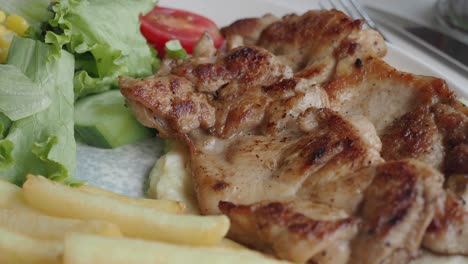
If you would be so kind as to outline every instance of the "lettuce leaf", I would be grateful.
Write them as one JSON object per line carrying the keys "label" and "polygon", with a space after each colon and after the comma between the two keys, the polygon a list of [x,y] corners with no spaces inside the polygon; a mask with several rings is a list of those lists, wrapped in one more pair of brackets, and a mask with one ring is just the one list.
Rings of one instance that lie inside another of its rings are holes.
{"label": "lettuce leaf", "polygon": [[0,112],[7,116],[10,119],[14,121],[24,118],[46,109],[51,104],[51,100],[43,89],[41,89],[19,69],[15,66],[11,65],[0,65],[0,76],[4,76],[4,78],[0,78]]}
{"label": "lettuce leaf", "polygon": [[12,122],[7,116],[2,113],[0,113],[0,139],[4,139],[5,138],[7,134]]}
{"label": "lettuce leaf", "polygon": [[147,12],[156,4],[151,0],[141,0],[137,1],[129,0],[61,0],[51,8],[55,13],[53,20],[48,21],[53,30],[46,32],[45,42],[53,45],[55,52],[59,53],[62,46],[76,57],[76,70],[74,78],[74,86],[76,98],[89,94],[102,92],[117,85],[117,77],[121,75],[136,77],[144,77],[152,74],[152,65],[156,59],[139,30],[139,14]]}
{"label": "lettuce leaf", "polygon": [[[48,107],[29,116],[12,122],[5,134],[5,138],[0,141],[0,177],[20,185],[24,182],[25,177],[28,173],[44,175],[52,179],[72,184],[76,184],[73,178],[76,168],[76,144],[74,139],[73,120],[73,110],[74,96],[73,91],[74,57],[65,51],[54,53],[49,45],[34,40],[22,38],[15,38],[10,48],[8,61],[9,67],[15,67],[35,84],[34,92],[41,91],[48,97],[53,99]],[[0,72],[0,81],[8,77],[5,72]],[[3,127],[8,126],[8,119],[1,119]],[[2,87],[0,90],[8,90],[16,87]],[[28,100],[27,95],[23,100]]]}

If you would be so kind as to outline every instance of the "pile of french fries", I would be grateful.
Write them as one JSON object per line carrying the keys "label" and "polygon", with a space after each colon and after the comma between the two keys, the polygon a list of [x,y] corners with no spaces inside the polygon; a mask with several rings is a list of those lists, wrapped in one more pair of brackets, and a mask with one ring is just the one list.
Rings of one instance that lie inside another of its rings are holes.
{"label": "pile of french fries", "polygon": [[201,216],[184,214],[185,207],[182,203],[174,201],[131,198],[91,186],[71,187],[52,181],[40,176],[29,175],[22,188],[0,179],[0,264],[76,264],[183,263],[284,263],[246,248],[234,242],[224,238],[229,228],[229,220],[224,216]]}

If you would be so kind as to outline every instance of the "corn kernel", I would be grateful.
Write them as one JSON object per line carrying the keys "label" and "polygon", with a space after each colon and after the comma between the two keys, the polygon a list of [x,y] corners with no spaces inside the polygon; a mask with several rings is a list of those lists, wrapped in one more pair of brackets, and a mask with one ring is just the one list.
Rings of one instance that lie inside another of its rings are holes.
{"label": "corn kernel", "polygon": [[9,49],[7,48],[0,48],[0,64],[5,64],[7,62],[8,52]]}
{"label": "corn kernel", "polygon": [[5,12],[4,12],[0,10],[0,23],[3,23],[5,21],[6,17],[6,16]]}
{"label": "corn kernel", "polygon": [[13,38],[16,34],[12,31],[11,30],[7,30],[2,34],[0,36],[0,48],[4,48],[8,49],[10,46],[11,42]]}
{"label": "corn kernel", "polygon": [[29,25],[27,21],[22,17],[18,15],[14,14],[7,16],[5,24],[7,28],[13,31],[19,35],[19,36],[23,36],[29,27]]}

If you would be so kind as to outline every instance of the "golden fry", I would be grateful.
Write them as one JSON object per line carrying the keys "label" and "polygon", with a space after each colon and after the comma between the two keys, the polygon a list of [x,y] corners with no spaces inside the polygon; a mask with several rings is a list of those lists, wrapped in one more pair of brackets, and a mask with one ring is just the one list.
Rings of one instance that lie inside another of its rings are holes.
{"label": "golden fry", "polygon": [[8,208],[13,202],[13,201],[17,200],[19,195],[23,195],[21,193],[21,188],[9,182],[0,179],[0,208]]}
{"label": "golden fry", "polygon": [[62,217],[75,218],[87,220],[97,219],[116,223],[124,234],[128,236],[177,243],[197,245],[207,245],[211,246],[219,244],[229,229],[229,219],[225,216],[202,216],[170,214],[151,208],[146,208],[136,204],[127,202],[111,197],[92,194],[40,177],[29,175],[23,186],[24,195],[26,200],[31,206],[48,214]]}
{"label": "golden fry", "polygon": [[221,264],[236,264],[240,263],[245,264],[263,264],[286,263],[263,255],[254,251],[225,249],[219,248],[201,247],[183,246],[152,241],[148,241],[124,238],[111,238],[80,234],[72,234],[66,238],[65,242],[64,259],[64,264],[126,264],[130,263],[147,264],[171,263],[172,264],[208,264],[212,263]]}
{"label": "golden fry", "polygon": [[57,264],[61,263],[60,258],[63,252],[63,243],[55,241],[47,241],[35,239],[27,236],[10,231],[4,228],[0,227],[0,263],[10,264]]}
{"label": "golden fry", "polygon": [[38,213],[12,209],[0,209],[0,227],[6,228],[9,230],[40,239],[55,240],[63,240],[66,234],[72,232],[81,232],[109,236],[121,236],[120,230],[118,226],[112,223],[108,222],[93,220],[95,221],[86,221],[74,219],[61,218],[49,216]]}
{"label": "golden fry", "polygon": [[118,199],[126,202],[133,203],[137,204],[143,207],[159,209],[159,210],[170,213],[180,214],[185,212],[185,206],[182,202],[167,200],[162,200],[138,198],[134,198],[122,195],[93,186],[88,185],[84,185],[78,188],[88,193],[106,196]]}
{"label": "golden fry", "polygon": [[22,189],[16,185],[6,181],[2,180],[0,180],[0,208],[12,208],[24,210],[33,212],[35,210],[28,206],[23,196]]}
{"label": "golden fry", "polygon": [[238,243],[232,240],[225,238],[219,243],[218,247],[223,248],[237,250],[250,250],[250,249],[241,244]]}

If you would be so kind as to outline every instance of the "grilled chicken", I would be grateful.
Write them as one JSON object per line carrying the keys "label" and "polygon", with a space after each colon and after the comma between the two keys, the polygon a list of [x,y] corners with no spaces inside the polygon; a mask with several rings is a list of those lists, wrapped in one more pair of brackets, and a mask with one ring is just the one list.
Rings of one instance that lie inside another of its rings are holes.
{"label": "grilled chicken", "polygon": [[[207,95],[194,92],[193,84],[186,79],[173,75],[165,77],[152,77],[142,80],[132,80],[124,78],[120,78],[120,86],[125,87],[130,86],[134,88],[130,89],[122,89],[123,94],[129,99],[130,108],[141,109],[141,111],[135,111],[137,117],[145,126],[157,128],[162,137],[169,137],[175,134],[183,134],[191,131],[199,127],[209,128],[213,126],[215,121],[215,108],[208,103]],[[138,100],[133,99],[138,97]]]}
{"label": "grilled chicken", "polygon": [[[261,249],[272,249],[278,256],[298,262],[310,260],[320,263],[383,263],[404,263],[416,256],[425,230],[434,215],[436,205],[441,196],[442,190],[443,176],[425,164],[408,160],[377,165],[360,171],[353,176],[365,175],[369,180],[363,195],[356,195],[364,201],[360,210],[356,212],[357,206],[354,206],[354,215],[361,218],[352,217],[343,211],[305,200],[299,200],[279,202],[261,202],[250,205],[238,205],[228,202],[221,202],[220,207],[223,213],[229,216],[232,222],[231,236],[239,241]],[[362,221],[359,235],[350,242],[357,230],[357,224]],[[337,251],[334,247],[338,245],[341,249]]]}
{"label": "grilled chicken", "polygon": [[[227,195],[234,196],[233,201],[246,204],[256,202],[261,195],[265,199],[277,197],[280,192],[284,197],[291,196],[298,191],[307,193],[299,189],[303,185],[312,186],[322,186],[333,179],[360,168],[381,161],[380,154],[381,145],[372,126],[364,120],[357,119],[348,121],[330,109],[325,108],[328,104],[327,95],[319,86],[304,86],[299,79],[283,74],[283,79],[271,84],[273,78],[262,78],[264,85],[257,83],[245,85],[244,73],[240,72],[214,94],[195,92],[195,85],[180,86],[180,92],[172,92],[173,79],[188,79],[172,75],[165,77],[152,77],[146,80],[120,79],[121,91],[127,98],[142,123],[158,129],[162,135],[183,138],[187,143],[191,151],[191,162],[201,210],[205,213],[219,213],[218,204],[220,200],[231,201]],[[258,61],[258,56],[249,56],[253,52],[269,52],[254,48],[243,48],[251,51],[240,53],[250,60]],[[214,109],[214,114],[204,116],[202,111],[192,111],[203,108]],[[306,180],[307,176],[312,173],[323,175],[318,181],[313,179]],[[234,56],[239,51],[235,50],[224,58],[220,58],[222,64]],[[177,102],[183,102],[187,105],[203,105],[197,108],[182,107]],[[209,128],[202,127],[214,116],[216,120]],[[191,122],[192,126],[184,126],[186,120],[203,120],[199,122]],[[241,180],[230,184],[229,178]],[[196,94],[191,101],[187,95]],[[265,184],[266,179],[272,179],[270,184]],[[250,63],[243,60],[239,60],[241,64]],[[184,112],[177,109],[192,110]],[[207,101],[209,106],[203,107]],[[168,111],[160,111],[159,107]]]}
{"label": "grilled chicken", "polygon": [[332,261],[327,261],[331,263],[347,263],[350,253],[349,242],[355,235],[358,229],[359,220],[348,215],[344,212],[336,209],[307,201],[294,200],[296,201],[270,202],[260,202],[249,205],[238,205],[228,202],[220,202],[220,208],[231,220],[232,227],[230,233],[234,239],[261,250],[274,253],[279,257],[301,263],[308,261],[320,261],[320,263],[327,263],[326,261],[321,260],[328,254]]}
{"label": "grilled chicken", "polygon": [[428,228],[424,237],[423,245],[427,248],[433,251],[444,254],[461,254],[468,255],[468,181],[468,175],[455,175],[449,178],[447,184],[447,190],[445,196],[445,202],[441,203],[437,210],[434,218]]}
{"label": "grilled chicken", "polygon": [[382,156],[387,160],[397,160],[407,158],[414,158],[430,164],[441,171],[445,173],[449,178],[451,174],[468,174],[468,115],[458,110],[458,103],[453,107],[448,104],[439,104],[419,107],[413,111],[409,112],[393,122],[382,137],[383,145]]}
{"label": "grilled chicken", "polygon": [[427,227],[435,214],[436,206],[440,202],[442,194],[443,175],[426,164],[412,160],[404,160],[400,161],[390,162],[367,169],[375,175],[371,185],[364,191],[364,199],[359,213],[364,223],[358,235],[352,242],[352,254],[350,263],[354,264],[379,263],[405,263],[417,256],[421,241]]}
{"label": "grilled chicken", "polygon": [[[386,53],[386,48],[384,40],[377,32],[370,30],[360,30],[362,21],[354,20],[337,10],[326,11],[320,10],[313,10],[300,16],[292,14],[272,23],[263,30],[257,40],[257,45],[268,50],[293,69],[295,77],[305,78],[312,83],[322,83],[329,96],[331,108],[347,116],[362,115],[370,119],[375,126],[379,135],[396,119],[422,105],[431,105],[438,102],[445,103],[453,102],[455,97],[443,80],[433,77],[422,76],[401,72],[388,65],[381,59]],[[226,33],[247,36],[243,31],[231,29],[244,21],[240,20],[225,28]]]}
{"label": "grilled chicken", "polygon": [[468,207],[466,206],[468,197],[468,117],[465,107],[454,101],[452,105],[439,103],[431,106],[422,106],[404,115],[392,123],[382,136],[383,146],[382,156],[387,160],[398,160],[404,158],[412,158],[420,160],[440,170],[445,173],[447,191],[444,195],[446,201],[440,205],[436,215],[429,228],[424,239],[424,246],[433,251],[444,254],[463,254],[468,255]]}
{"label": "grilled chicken", "polygon": [[[301,262],[321,263],[404,263],[417,256],[421,241],[429,248],[444,253],[463,253],[464,247],[444,246],[436,240],[455,238],[466,245],[466,219],[458,217],[467,194],[443,189],[444,177],[437,169],[447,174],[463,174],[467,156],[465,120],[467,108],[454,104],[454,95],[440,79],[399,72],[379,59],[386,53],[383,38],[374,31],[360,29],[361,21],[354,21],[339,11],[309,11],[302,16],[290,15],[280,19],[268,16],[262,18],[239,21],[224,29],[228,41],[226,49],[214,52],[208,35],[201,38],[193,57],[183,61],[164,61],[163,66],[155,76],[144,79],[119,78],[120,89],[136,116],[144,125],[158,129],[162,137],[182,140],[189,149],[192,176],[199,206],[203,214],[226,214],[232,221],[230,236],[238,241],[285,259]],[[430,224],[428,234],[423,234]]]}
{"label": "grilled chicken", "polygon": [[267,14],[260,18],[247,18],[239,20],[235,22],[228,26],[221,29],[221,33],[228,39],[233,38],[231,37],[238,36],[243,38],[242,42],[246,45],[255,45],[260,35],[265,28],[276,21],[280,19],[270,14]]}
{"label": "grilled chicken", "polygon": [[[249,134],[239,135],[227,140],[194,133],[190,133],[191,160],[192,172],[200,208],[206,214],[218,213],[218,201],[224,201],[219,208],[232,219],[231,236],[241,242],[275,254],[280,257],[301,262],[321,256],[324,251],[331,251],[336,244],[341,244],[340,254],[329,255],[331,263],[346,263],[349,257],[349,241],[356,232],[358,220],[345,212],[354,211],[362,198],[354,187],[350,190],[344,188],[341,193],[335,193],[336,202],[329,199],[328,187],[347,177],[349,172],[381,162],[379,154],[380,145],[372,126],[362,125],[365,121],[351,123],[329,109],[320,109],[310,108],[298,117],[297,128],[291,132],[291,126],[273,136]],[[352,180],[363,190],[372,181],[370,175],[356,173]],[[263,213],[270,208],[283,207],[288,208],[279,213],[286,219],[276,221]],[[238,208],[250,211],[257,216],[245,216],[248,220],[237,219]],[[250,231],[270,222],[270,227],[263,229],[265,233],[259,234]],[[339,207],[339,201],[349,201],[356,200],[351,206],[342,205],[343,209]],[[287,228],[280,236],[273,232],[270,228]],[[374,140],[363,139],[360,130],[374,138]],[[339,217],[327,218],[339,212]],[[356,129],[355,124],[363,126]],[[318,191],[324,187],[324,192]]]}
{"label": "grilled chicken", "polygon": [[391,123],[405,114],[414,110],[420,106],[428,106],[438,102],[443,103],[448,103],[454,100],[454,94],[448,88],[446,84],[443,80],[433,77],[419,76],[412,74],[401,72],[393,68],[378,58],[373,57],[369,57],[365,59],[360,59],[360,62],[350,67],[345,68],[341,71],[339,66],[332,81],[329,82],[325,88],[330,98],[331,107],[341,113],[348,115],[364,115],[373,123],[377,130],[379,135],[384,134],[386,129]]}
{"label": "grilled chicken", "polygon": [[[349,257],[349,240],[356,234],[358,220],[348,215],[344,209],[336,208],[327,195],[318,195],[317,188],[324,187],[345,177],[351,172],[382,161],[379,154],[381,145],[373,127],[366,119],[358,118],[349,121],[328,108],[328,98],[322,88],[304,84],[300,78],[292,78],[286,66],[277,66],[271,59],[259,60],[259,58],[271,58],[271,54],[265,50],[245,47],[233,51],[212,64],[202,65],[207,68],[218,67],[223,69],[234,59],[242,64],[263,62],[267,67],[287,69],[283,71],[269,71],[265,78],[246,83],[245,78],[251,69],[243,66],[234,74],[225,74],[230,78],[228,84],[224,84],[213,94],[207,93],[205,89],[199,90],[192,70],[187,72],[185,63],[165,77],[151,77],[145,80],[120,79],[121,90],[142,123],[159,129],[162,135],[176,137],[185,141],[190,150],[192,172],[200,209],[205,214],[220,214],[219,201],[248,206],[264,201],[281,204],[287,200],[292,214],[303,213],[304,206],[313,208],[317,203],[322,212],[341,212],[340,222],[330,221],[323,216],[304,216],[309,223],[322,223],[313,231],[328,239],[326,243],[317,237],[314,241],[307,239],[300,243],[290,244],[288,248],[270,248],[276,255],[290,259],[306,261],[317,253],[321,257],[324,250],[342,252],[343,264]],[[262,239],[252,239],[258,247],[272,242],[266,237]],[[354,193],[350,191],[339,200],[355,199]],[[211,127],[204,127],[211,120],[213,108],[216,120]],[[300,253],[305,245],[315,247],[308,253]],[[199,107],[183,108],[178,102]],[[185,120],[193,120],[192,126],[186,125]],[[210,109],[204,116],[203,108]],[[302,196],[305,202],[298,205]],[[183,112],[177,109],[192,110]],[[341,246],[334,249],[338,242]],[[194,65],[195,70],[200,65]],[[234,223],[233,230],[237,228]]]}
{"label": "grilled chicken", "polygon": [[[284,63],[292,68],[297,77],[305,78],[312,83],[319,83],[327,80],[332,77],[337,63],[345,57],[354,56],[368,56],[381,57],[386,54],[386,47],[383,39],[377,32],[370,30],[360,30],[362,20],[354,20],[337,10],[326,11],[322,10],[314,10],[299,16],[294,14],[288,15],[277,21],[262,20],[262,27],[250,27],[255,34],[243,29],[254,19],[242,19],[223,29],[228,38],[235,35],[239,35],[247,39],[250,43],[256,40],[256,45],[265,48],[277,56]],[[260,35],[256,30],[264,28]],[[264,26],[265,22],[271,22],[269,26]],[[251,37],[258,35],[258,39]]]}
{"label": "grilled chicken", "polygon": [[[317,189],[339,180],[350,172],[381,161],[378,153],[380,145],[371,145],[363,139],[358,130],[353,125],[329,109],[318,109],[311,108],[298,118],[304,118],[315,123],[315,127],[308,127],[304,130],[300,128],[293,130],[286,130],[276,135],[253,134],[239,135],[229,140],[221,140],[217,138],[204,139],[203,135],[191,135],[192,139],[190,143],[192,171],[200,209],[205,213],[218,213],[218,202],[222,200],[245,205],[265,200],[273,201],[286,198],[297,197],[318,202],[326,202],[331,205],[326,194],[319,195]],[[341,199],[354,199],[354,197],[343,198]]]}
{"label": "grilled chicken", "polygon": [[[323,85],[329,96],[330,107],[347,116],[362,115],[368,118],[376,128],[383,141],[382,157],[387,160],[399,160],[407,158],[414,158],[429,164],[443,172],[448,179],[454,173],[468,175],[468,108],[455,101],[455,97],[443,80],[434,77],[420,76],[398,71],[385,63],[379,58],[385,54],[385,46],[380,36],[372,31],[359,30],[358,21],[353,21],[338,11],[327,12],[321,11],[311,11],[301,16],[291,15],[273,23],[262,32],[257,42],[259,46],[266,48],[282,58],[293,68],[296,76],[308,78],[315,82],[328,81]],[[456,251],[453,247],[450,253],[457,254],[466,254],[468,244],[462,242],[467,238],[466,229],[453,227],[459,231],[448,234],[451,227],[446,227],[445,239],[439,241],[450,239],[458,245]],[[454,197],[448,192],[447,208],[462,204],[464,201]],[[437,215],[447,218],[454,216],[445,209]],[[447,250],[437,250],[438,246],[432,247],[426,242],[426,246],[439,253],[447,253]],[[456,211],[460,214],[467,214],[462,207],[458,206]],[[455,219],[449,223],[457,223]]]}

